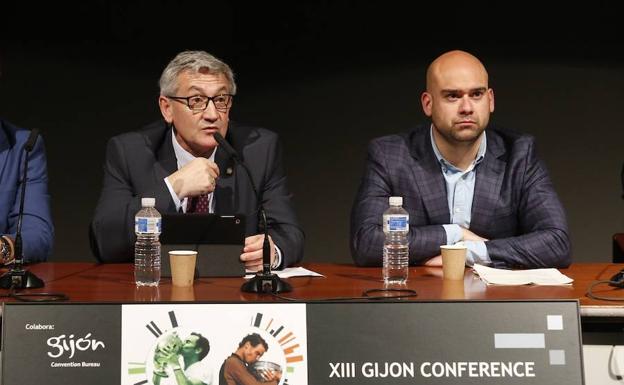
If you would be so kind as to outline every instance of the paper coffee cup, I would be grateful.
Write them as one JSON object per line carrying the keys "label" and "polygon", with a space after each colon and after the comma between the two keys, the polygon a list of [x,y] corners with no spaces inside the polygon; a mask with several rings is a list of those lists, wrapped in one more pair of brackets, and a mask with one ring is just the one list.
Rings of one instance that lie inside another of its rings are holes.
{"label": "paper coffee cup", "polygon": [[196,262],[197,252],[192,250],[175,250],[169,251],[169,255],[171,270],[172,282],[173,286],[184,287],[188,287],[193,285],[195,268]]}
{"label": "paper coffee cup", "polygon": [[440,245],[442,259],[443,271],[443,278],[449,280],[463,280],[465,267],[466,255],[466,247],[462,245]]}
{"label": "paper coffee cup", "polygon": [[464,280],[456,280],[444,279],[442,282],[441,298],[447,300],[460,300],[465,299]]}

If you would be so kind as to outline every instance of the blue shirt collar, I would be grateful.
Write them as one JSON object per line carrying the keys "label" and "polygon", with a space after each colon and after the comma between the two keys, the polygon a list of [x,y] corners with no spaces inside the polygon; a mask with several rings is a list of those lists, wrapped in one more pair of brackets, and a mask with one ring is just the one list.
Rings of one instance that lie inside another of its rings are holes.
{"label": "blue shirt collar", "polygon": [[[445,167],[460,171],[460,170],[443,157],[438,148],[435,142],[433,135],[433,123],[430,127],[430,138],[432,147],[435,155],[440,164]],[[475,166],[482,161],[485,155],[487,146],[487,142],[486,131],[484,130],[482,134],[482,139],[475,160],[472,164],[472,167],[468,167],[471,169]]]}

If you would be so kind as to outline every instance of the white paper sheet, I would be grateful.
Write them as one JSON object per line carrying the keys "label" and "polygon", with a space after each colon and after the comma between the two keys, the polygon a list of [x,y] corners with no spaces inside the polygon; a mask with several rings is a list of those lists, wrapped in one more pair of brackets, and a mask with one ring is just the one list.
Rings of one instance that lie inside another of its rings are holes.
{"label": "white paper sheet", "polygon": [[[324,276],[320,274],[302,267],[292,267],[290,268],[286,268],[282,270],[274,270],[271,272],[277,274],[281,278],[300,277],[305,276],[322,277]],[[253,273],[247,272],[244,279],[249,279],[256,275]]]}
{"label": "white paper sheet", "polygon": [[520,270],[512,270],[498,269],[476,264],[473,267],[474,271],[486,284],[505,285],[528,285],[532,284],[539,285],[565,285],[570,284],[574,281],[556,269],[551,268]]}

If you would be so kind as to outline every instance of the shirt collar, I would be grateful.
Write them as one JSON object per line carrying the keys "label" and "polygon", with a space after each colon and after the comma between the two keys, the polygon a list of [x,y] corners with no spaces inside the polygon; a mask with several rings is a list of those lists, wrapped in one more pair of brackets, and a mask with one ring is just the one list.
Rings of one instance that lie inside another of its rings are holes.
{"label": "shirt collar", "polygon": [[[451,168],[457,170],[459,170],[443,157],[438,148],[435,142],[433,135],[433,124],[431,124],[430,129],[430,138],[432,147],[435,155],[439,163],[447,168]],[[487,147],[487,140],[486,131],[484,130],[482,134],[482,138],[475,160],[469,168],[469,170],[475,166],[482,161],[485,155]]]}
{"label": "shirt collar", "polygon": [[[178,142],[175,136],[175,127],[172,130],[172,142],[174,151],[177,161],[178,165],[178,169],[183,167],[190,162],[196,158],[196,157],[184,149]],[[214,162],[216,152],[216,148],[214,149],[211,155],[208,159]]]}

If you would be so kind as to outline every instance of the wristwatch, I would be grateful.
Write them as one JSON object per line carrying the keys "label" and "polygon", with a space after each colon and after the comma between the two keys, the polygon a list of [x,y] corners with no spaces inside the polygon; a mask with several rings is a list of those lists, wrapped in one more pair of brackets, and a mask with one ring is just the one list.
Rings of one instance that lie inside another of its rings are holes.
{"label": "wristwatch", "polygon": [[4,236],[0,237],[0,263],[4,263],[9,261],[11,256],[11,250],[9,242],[6,240]]}

